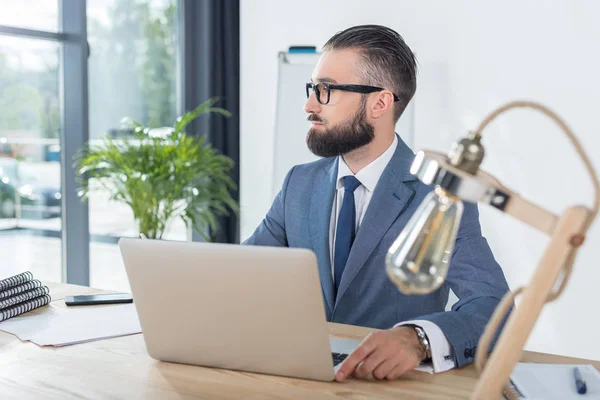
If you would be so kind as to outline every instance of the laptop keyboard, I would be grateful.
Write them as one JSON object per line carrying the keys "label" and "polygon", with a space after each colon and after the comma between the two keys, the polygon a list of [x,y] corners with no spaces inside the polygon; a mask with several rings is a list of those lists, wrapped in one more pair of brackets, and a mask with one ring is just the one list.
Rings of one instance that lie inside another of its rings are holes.
{"label": "laptop keyboard", "polygon": [[345,360],[348,356],[348,354],[338,353],[332,352],[331,355],[332,353],[333,362],[334,366],[336,366]]}

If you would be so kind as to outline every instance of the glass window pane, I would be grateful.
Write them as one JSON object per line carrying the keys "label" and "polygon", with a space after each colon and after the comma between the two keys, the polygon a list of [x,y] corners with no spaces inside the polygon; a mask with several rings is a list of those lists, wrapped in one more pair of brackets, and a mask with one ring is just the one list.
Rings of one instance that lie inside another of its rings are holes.
{"label": "glass window pane", "polygon": [[[87,0],[88,38],[91,49],[89,64],[89,112],[90,142],[98,146],[107,135],[118,143],[124,138],[132,138],[132,132],[120,122],[125,118],[132,118],[146,126],[155,127],[172,126],[176,117],[176,86],[177,74],[176,51],[177,47],[176,22],[176,0]],[[91,244],[90,251],[90,283],[94,287],[128,291],[129,286],[116,242],[119,237],[137,237],[139,230],[131,208],[124,203],[111,200],[116,187],[108,182],[89,182],[97,187],[104,183],[107,187],[92,194],[89,199]],[[180,240],[185,240],[188,234],[183,221],[173,221],[162,238]]]}
{"label": "glass window pane", "polygon": [[22,28],[46,31],[57,32],[59,23],[59,0],[2,0],[0,16],[0,25],[5,25]]}
{"label": "glass window pane", "polygon": [[61,200],[59,126],[60,117],[59,96],[59,44],[47,41],[18,38],[0,35],[0,116],[0,252],[2,259],[0,266],[0,276],[4,277],[31,270],[35,278],[56,281],[61,281],[62,262],[61,257]]}

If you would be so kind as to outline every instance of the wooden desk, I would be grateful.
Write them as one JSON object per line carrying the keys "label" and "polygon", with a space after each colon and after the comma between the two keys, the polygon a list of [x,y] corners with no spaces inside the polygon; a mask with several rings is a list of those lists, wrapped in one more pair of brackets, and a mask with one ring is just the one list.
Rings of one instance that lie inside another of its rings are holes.
{"label": "wooden desk", "polygon": [[[148,357],[141,334],[57,348],[41,348],[29,342],[21,342],[12,335],[0,331],[0,397],[21,399],[40,398],[70,399],[74,398],[109,399],[286,399],[292,398],[313,399],[467,399],[476,382],[476,375],[472,366],[436,375],[414,372],[395,382],[350,380],[343,383],[328,383],[160,362]],[[47,283],[50,289],[53,300],[51,307],[64,307],[64,296],[74,294],[100,293],[104,291],[73,285]],[[550,363],[591,363],[600,369],[599,362],[528,352],[524,352],[522,361]],[[346,325],[330,324],[330,333],[336,336],[352,338],[363,338],[371,329]],[[32,312],[47,312],[49,308],[45,307]]]}

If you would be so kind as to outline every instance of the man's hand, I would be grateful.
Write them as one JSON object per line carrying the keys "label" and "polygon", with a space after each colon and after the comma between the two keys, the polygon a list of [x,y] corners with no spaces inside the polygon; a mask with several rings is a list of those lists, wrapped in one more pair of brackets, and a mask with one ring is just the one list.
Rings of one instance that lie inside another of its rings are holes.
{"label": "man's hand", "polygon": [[371,373],[375,379],[396,379],[406,372],[415,368],[425,359],[426,354],[413,328],[406,326],[401,326],[369,334],[363,341],[343,362],[336,375],[336,381],[342,381],[353,373],[355,378],[364,379]]}

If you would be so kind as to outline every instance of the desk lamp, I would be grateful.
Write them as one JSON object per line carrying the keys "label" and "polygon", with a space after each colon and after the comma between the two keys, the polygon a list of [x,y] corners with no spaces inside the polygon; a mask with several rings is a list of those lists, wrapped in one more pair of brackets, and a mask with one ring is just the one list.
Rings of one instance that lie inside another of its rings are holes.
{"label": "desk lamp", "polygon": [[[554,112],[536,102],[516,101],[500,107],[484,119],[475,131],[455,144],[448,156],[432,151],[419,151],[409,171],[425,184],[434,186],[434,190],[425,198],[389,250],[386,259],[386,270],[390,279],[405,294],[426,294],[438,289],[445,280],[463,209],[462,201],[487,204],[547,234],[551,239],[528,285],[507,293],[496,309],[485,329],[477,347],[475,365],[480,377],[471,398],[488,400],[499,398],[503,392],[511,399],[516,396],[507,386],[511,372],[518,361],[524,345],[545,303],[556,299],[562,292],[568,281],[577,251],[584,241],[585,236],[600,207],[600,184],[592,165],[579,142],[569,128]],[[541,112],[556,122],[572,143],[583,161],[592,181],[595,195],[593,207],[571,206],[558,216],[524,199],[501,184],[498,180],[479,169],[485,154],[480,137],[485,127],[502,113],[515,108],[530,108]],[[518,295],[522,295],[520,304],[510,315],[488,359],[493,336]]]}

